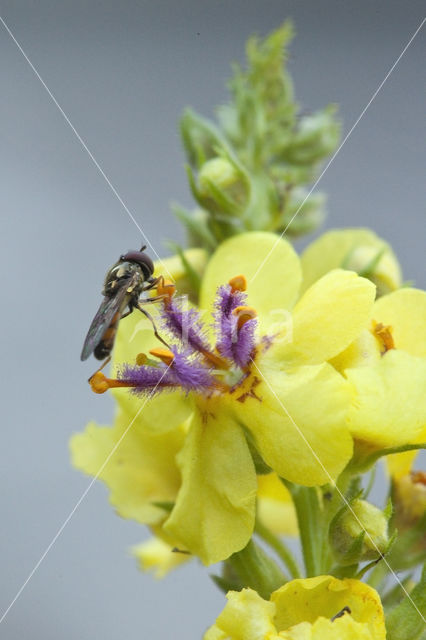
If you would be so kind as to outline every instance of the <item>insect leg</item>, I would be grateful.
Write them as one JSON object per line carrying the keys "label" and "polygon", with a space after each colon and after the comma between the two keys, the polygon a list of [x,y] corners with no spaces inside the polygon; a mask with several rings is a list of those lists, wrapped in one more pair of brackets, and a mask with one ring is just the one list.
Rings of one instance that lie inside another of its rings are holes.
{"label": "insect leg", "polygon": [[110,362],[111,358],[111,356],[108,356],[99,368],[92,374],[88,380],[89,384],[91,380],[91,379],[99,372]]}
{"label": "insect leg", "polygon": [[161,295],[150,298],[144,298],[142,301],[143,304],[157,302],[161,300],[164,300],[166,296],[163,294]]}
{"label": "insect leg", "polygon": [[160,341],[169,349],[170,348],[167,342],[160,336],[158,332],[154,321],[151,315],[143,308],[142,303],[138,302],[137,307],[150,321],[153,327],[155,336]]}
{"label": "insect leg", "polygon": [[170,284],[165,284],[165,281],[164,276],[160,275],[152,280],[147,287],[144,288],[144,292],[150,290],[156,286],[160,284],[163,289],[171,288],[175,288],[175,284],[170,282],[168,283]]}

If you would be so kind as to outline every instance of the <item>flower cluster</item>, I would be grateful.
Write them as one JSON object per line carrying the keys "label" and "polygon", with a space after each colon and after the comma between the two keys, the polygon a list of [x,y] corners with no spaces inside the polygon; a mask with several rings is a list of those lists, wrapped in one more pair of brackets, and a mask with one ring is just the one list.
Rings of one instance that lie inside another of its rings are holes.
{"label": "flower cluster", "polygon": [[[399,266],[388,245],[365,229],[325,233],[299,257],[289,243],[263,231],[241,234],[224,242],[207,263],[199,254],[185,253],[185,262],[198,269],[202,281],[196,305],[180,293],[185,273],[174,269],[175,286],[160,286],[155,320],[168,348],[159,347],[151,329],[134,314],[121,323],[114,356],[116,376],[109,378],[99,371],[91,378],[92,390],[101,393],[111,388],[117,401],[117,417],[113,428],[89,425],[85,433],[74,435],[71,445],[74,465],[95,476],[112,449],[117,449],[99,475],[111,489],[111,500],[120,515],[149,525],[155,537],[133,549],[142,567],[162,575],[195,555],[206,565],[224,560],[224,574],[215,578],[223,589],[231,591],[228,605],[205,638],[231,638],[244,617],[248,637],[384,638],[383,615],[377,593],[355,580],[341,583],[327,574],[334,568],[340,577],[354,578],[362,563],[375,562],[385,554],[397,569],[411,568],[425,555],[423,475],[410,473],[416,450],[426,439],[426,347],[420,327],[426,316],[426,294],[413,288],[400,288]],[[393,477],[395,509],[381,510],[369,503],[358,479],[382,456],[388,456]],[[303,593],[327,592],[326,605],[286,621],[278,611],[290,594]],[[308,581],[299,580],[301,572],[279,536],[299,533]],[[251,539],[255,533],[278,553],[286,568],[281,570]],[[354,600],[365,589],[364,602],[374,599],[378,627]],[[249,630],[259,614],[265,621],[264,636]],[[269,256],[259,275],[255,256]],[[396,541],[395,525],[404,533]],[[327,270],[322,267],[326,252]]]}
{"label": "flower cluster", "polygon": [[[305,486],[323,485],[336,479],[353,457],[354,447],[356,456],[422,440],[423,432],[425,361],[418,354],[419,341],[410,338],[404,309],[418,307],[423,294],[405,288],[375,302],[375,288],[372,282],[349,271],[335,269],[317,279],[298,300],[302,277],[301,262],[289,244],[266,232],[241,235],[224,243],[209,262],[203,278],[199,309],[185,308],[182,300],[168,295],[162,305],[160,322],[171,343],[170,350],[156,348],[152,332],[137,328],[137,318],[128,319],[120,332],[115,358],[120,361],[118,378],[110,381],[99,372],[91,382],[98,391],[111,387],[130,387],[133,400],[120,388],[115,392],[121,408],[118,423],[132,419],[140,406],[140,396],[149,396],[139,421],[151,437],[181,434],[179,452],[176,460],[182,478],[179,491],[157,496],[151,508],[161,510],[158,504],[172,501],[163,529],[177,544],[209,563],[224,559],[247,544],[254,528],[257,485],[256,472],[260,459],[267,469],[290,481]],[[94,446],[94,429],[89,436],[76,436],[73,443],[75,464],[93,473],[82,460],[85,448]],[[256,278],[253,257],[258,251],[263,255],[275,248],[260,277]],[[384,350],[383,331],[377,332],[377,325],[390,326],[396,348]],[[235,276],[236,265],[251,281],[246,295],[243,278]],[[154,358],[140,357],[137,365],[129,364],[145,348]],[[214,316],[213,327],[202,321],[202,310]],[[417,381],[407,377],[407,371],[416,371]],[[105,480],[113,487],[119,478],[109,479]]]}

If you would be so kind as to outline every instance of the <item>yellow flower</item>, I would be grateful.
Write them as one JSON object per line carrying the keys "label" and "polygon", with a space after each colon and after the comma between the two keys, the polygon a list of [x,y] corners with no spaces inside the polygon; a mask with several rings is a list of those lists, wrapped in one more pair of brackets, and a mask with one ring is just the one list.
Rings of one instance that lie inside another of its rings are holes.
{"label": "yellow flower", "polygon": [[180,486],[180,475],[175,459],[185,440],[185,425],[180,425],[167,432],[148,430],[138,416],[134,421],[124,412],[119,409],[113,427],[99,426],[92,422],[87,425],[85,432],[76,434],[71,438],[70,445],[73,466],[104,481],[111,490],[110,501],[121,517],[135,520],[152,526],[161,524],[168,514],[166,505],[174,501]]}
{"label": "yellow flower", "polygon": [[[395,514],[395,521],[398,531],[403,531],[410,528],[422,518],[426,512],[426,472],[414,471],[410,473],[394,480],[393,495]],[[423,546],[426,547],[426,541],[423,536]]]}
{"label": "yellow flower", "polygon": [[137,545],[132,548],[132,553],[138,560],[140,568],[146,571],[152,571],[156,578],[161,578],[174,569],[178,567],[187,561],[189,557],[186,553],[182,553],[175,549],[169,544],[160,538],[153,536],[148,540]]}
{"label": "yellow flower", "polygon": [[323,234],[306,248],[301,257],[303,272],[303,281],[302,290],[305,290],[326,273],[336,268],[343,268],[355,271],[361,275],[369,278],[377,287],[377,295],[380,296],[390,292],[400,287],[402,283],[401,270],[397,258],[389,245],[370,230],[360,228],[356,229],[339,229],[331,230]]}
{"label": "yellow flower", "polygon": [[[168,434],[184,433],[184,442],[176,457],[181,482],[171,514],[163,512],[163,531],[181,548],[199,556],[205,564],[215,563],[246,546],[254,529],[257,480],[251,446],[255,447],[266,464],[280,476],[307,486],[320,485],[339,475],[352,456],[352,440],[345,423],[351,397],[350,386],[327,361],[342,351],[355,339],[370,316],[376,288],[367,280],[349,271],[335,270],[317,281],[296,304],[301,280],[300,261],[290,245],[272,234],[256,232],[239,235],[223,243],[208,263],[202,282],[199,308],[209,313],[216,309],[216,324],[221,332],[216,352],[206,345],[206,339],[194,310],[181,311],[175,306],[164,304],[163,321],[174,326],[177,315],[191,320],[189,342],[203,357],[188,358],[185,351],[159,352],[151,330],[141,330],[135,313],[121,323],[114,356],[115,363],[134,362],[137,353],[150,351],[173,365],[160,367],[127,365],[117,384],[113,379],[106,384],[132,386],[138,393],[146,393],[154,376],[162,393],[148,401],[138,416],[139,432],[168,438]],[[141,398],[118,388],[115,394],[121,410],[129,422],[141,406]],[[248,281],[248,306],[234,306],[245,294],[227,284],[239,271]],[[122,497],[136,503],[141,498],[128,483],[127,490],[134,495]],[[243,315],[233,324],[229,305]],[[227,332],[232,325],[236,332],[236,343]],[[257,276],[260,259],[270,256]],[[254,308],[257,314],[257,330],[254,334]],[[159,502],[173,499],[155,497],[157,510]],[[78,447],[85,449],[84,437],[78,441]],[[175,391],[180,379],[183,392]],[[109,483],[107,466],[103,476]],[[151,477],[151,485],[156,486],[156,479]],[[243,335],[243,327],[251,329]]]}
{"label": "yellow flower", "polygon": [[386,635],[383,611],[379,596],[374,589],[357,580],[351,579],[339,580],[331,576],[319,576],[314,578],[293,580],[271,594],[270,601],[266,601],[251,589],[244,589],[240,592],[229,592],[227,596],[228,602],[214,625],[205,633],[204,640],[384,640]]}
{"label": "yellow flower", "polygon": [[[331,361],[336,368],[343,373],[354,389],[354,398],[348,417],[349,428],[357,443],[357,450],[370,451],[424,442],[426,438],[426,339],[424,328],[426,321],[426,292],[411,288],[404,288],[377,299],[372,310],[372,319],[361,334],[346,350]],[[408,462],[415,454],[405,454],[405,458]]]}
{"label": "yellow flower", "polygon": [[[394,510],[395,525],[398,531],[401,532],[410,529],[420,521],[426,515],[426,472],[414,470],[413,465],[419,451],[408,451],[402,453],[394,454],[387,457],[387,467],[392,479],[392,495]],[[423,547],[426,547],[426,540],[423,535]]]}

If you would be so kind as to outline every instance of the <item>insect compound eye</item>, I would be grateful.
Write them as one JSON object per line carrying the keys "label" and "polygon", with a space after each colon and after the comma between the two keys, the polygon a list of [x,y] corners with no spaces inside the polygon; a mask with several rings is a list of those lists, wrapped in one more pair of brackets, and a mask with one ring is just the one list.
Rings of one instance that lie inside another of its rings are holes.
{"label": "insect compound eye", "polygon": [[146,253],[138,251],[129,251],[124,255],[120,257],[120,261],[126,261],[136,263],[140,266],[144,275],[145,279],[151,277],[154,271],[154,265],[151,259]]}

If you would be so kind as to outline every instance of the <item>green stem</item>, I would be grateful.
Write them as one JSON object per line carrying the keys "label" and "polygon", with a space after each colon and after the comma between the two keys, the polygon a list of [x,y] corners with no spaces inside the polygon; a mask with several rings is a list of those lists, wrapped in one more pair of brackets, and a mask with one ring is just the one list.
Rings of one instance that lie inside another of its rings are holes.
{"label": "green stem", "polygon": [[371,572],[367,580],[368,584],[377,590],[378,588],[384,580],[387,575],[388,569],[384,562],[380,562]]}
{"label": "green stem", "polygon": [[324,532],[323,514],[318,495],[317,489],[313,487],[296,486],[291,483],[285,482],[286,487],[290,490],[295,507],[297,516],[302,548],[306,572],[307,577],[311,577],[321,575],[323,571],[323,558],[324,546],[323,542]]}
{"label": "green stem", "polygon": [[300,578],[301,574],[300,570],[292,554],[283,541],[278,538],[265,526],[257,520],[255,530],[258,535],[275,551],[290,573],[292,578]]}

